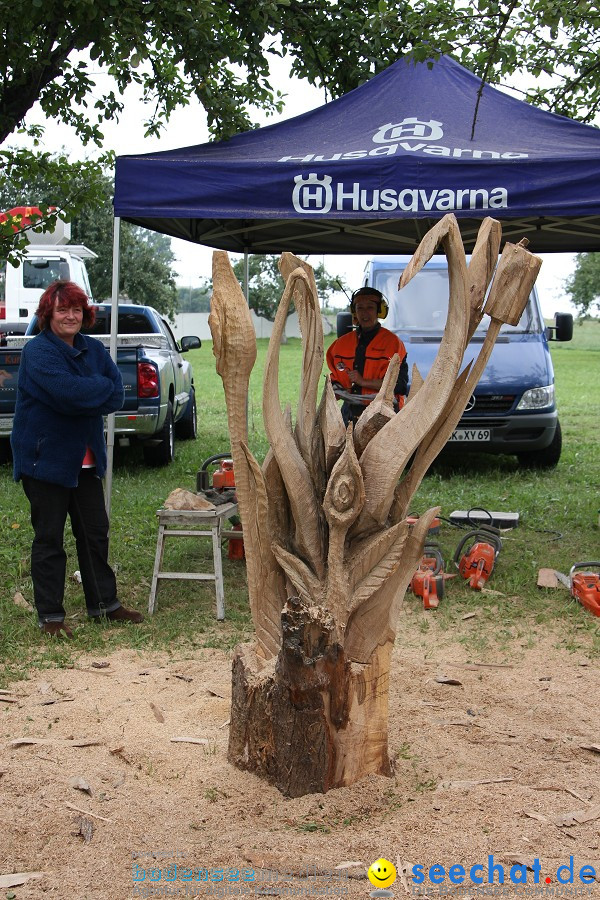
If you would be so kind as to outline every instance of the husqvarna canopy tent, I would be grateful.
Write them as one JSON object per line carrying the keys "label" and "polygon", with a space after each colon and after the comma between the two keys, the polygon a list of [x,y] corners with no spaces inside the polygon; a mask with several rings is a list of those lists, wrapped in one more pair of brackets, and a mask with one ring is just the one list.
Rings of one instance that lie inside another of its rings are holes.
{"label": "husqvarna canopy tent", "polygon": [[262,253],[275,252],[372,253],[411,252],[434,221],[451,211],[458,217],[467,249],[471,246],[482,218],[489,215],[502,220],[504,239],[529,237],[531,251],[600,251],[600,130],[545,112],[485,85],[481,95],[473,137],[471,133],[480,80],[449,57],[443,57],[430,66],[404,58],[344,97],[296,118],[222,141],[169,151],[119,157],[116,165],[115,214],[129,221],[180,238],[232,251]]}

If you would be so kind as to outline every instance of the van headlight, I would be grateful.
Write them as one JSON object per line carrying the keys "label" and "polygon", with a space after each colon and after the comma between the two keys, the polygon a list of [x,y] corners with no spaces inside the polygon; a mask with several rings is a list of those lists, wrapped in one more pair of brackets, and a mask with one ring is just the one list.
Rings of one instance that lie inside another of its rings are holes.
{"label": "van headlight", "polygon": [[538,410],[549,407],[554,406],[554,397],[555,393],[553,383],[551,385],[533,388],[525,391],[517,407],[517,410]]}

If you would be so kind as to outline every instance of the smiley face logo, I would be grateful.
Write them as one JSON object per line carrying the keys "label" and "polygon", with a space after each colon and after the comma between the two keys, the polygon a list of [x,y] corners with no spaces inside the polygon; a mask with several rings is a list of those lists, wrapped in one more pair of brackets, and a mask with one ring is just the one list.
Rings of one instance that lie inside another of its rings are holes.
{"label": "smiley face logo", "polygon": [[372,863],[368,870],[368,877],[371,884],[378,888],[386,888],[393,884],[396,879],[397,875],[395,866],[390,862],[384,858],[380,858]]}

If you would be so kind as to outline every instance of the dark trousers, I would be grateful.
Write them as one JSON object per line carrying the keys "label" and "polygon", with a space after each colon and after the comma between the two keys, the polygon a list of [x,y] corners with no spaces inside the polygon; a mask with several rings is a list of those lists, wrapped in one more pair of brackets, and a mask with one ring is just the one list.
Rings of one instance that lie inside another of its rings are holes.
{"label": "dark trousers", "polygon": [[108,563],[108,519],[106,514],[102,484],[94,469],[81,469],[77,488],[68,488],[22,475],[23,486],[31,508],[31,521],[34,531],[31,558],[31,570],[34,592],[34,599],[40,623],[65,620],[65,611],[63,605],[66,568],[66,554],[64,548],[64,530],[68,513],[74,536],[88,615],[97,616],[117,609],[120,605],[117,598],[115,574]]}

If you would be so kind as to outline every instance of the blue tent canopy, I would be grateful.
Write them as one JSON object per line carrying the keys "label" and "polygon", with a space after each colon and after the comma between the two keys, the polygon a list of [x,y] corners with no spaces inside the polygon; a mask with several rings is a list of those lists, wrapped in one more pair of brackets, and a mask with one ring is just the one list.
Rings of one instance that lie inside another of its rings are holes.
{"label": "blue tent canopy", "polygon": [[529,238],[532,252],[600,250],[600,130],[538,109],[485,85],[482,91],[473,136],[472,126],[481,80],[447,56],[430,65],[404,57],[360,87],[323,107],[292,119],[220,142],[116,159],[115,215],[134,223],[181,238],[227,250],[261,253],[278,252],[371,253],[412,252],[426,231],[448,211],[457,215],[467,250],[472,247],[481,219],[490,215],[502,221],[504,239]]}

